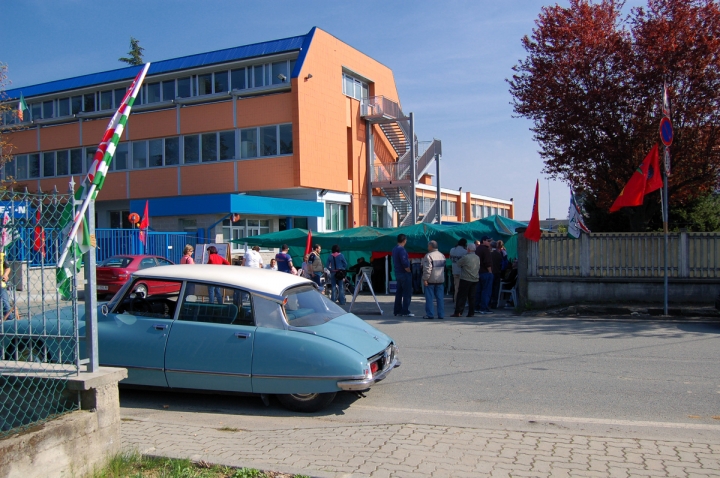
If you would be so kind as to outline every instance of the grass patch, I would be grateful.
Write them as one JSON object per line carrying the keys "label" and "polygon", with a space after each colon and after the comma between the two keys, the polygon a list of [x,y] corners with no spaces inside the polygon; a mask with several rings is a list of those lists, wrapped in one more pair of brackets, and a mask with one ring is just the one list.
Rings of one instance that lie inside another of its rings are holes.
{"label": "grass patch", "polygon": [[237,432],[241,430],[238,428],[223,426],[225,427],[217,428],[218,431],[229,432]]}
{"label": "grass patch", "polygon": [[124,453],[114,457],[101,469],[94,472],[91,478],[308,478],[304,475],[292,475],[268,471],[262,471],[250,468],[235,468],[210,464],[203,462],[195,462],[185,459],[178,459],[151,457],[146,457],[136,453]]}

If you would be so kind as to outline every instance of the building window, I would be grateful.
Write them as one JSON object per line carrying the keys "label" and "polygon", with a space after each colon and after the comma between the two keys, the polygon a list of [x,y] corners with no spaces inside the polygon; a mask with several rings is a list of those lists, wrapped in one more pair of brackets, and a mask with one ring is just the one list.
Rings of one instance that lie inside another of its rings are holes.
{"label": "building window", "polygon": [[58,100],[58,115],[61,117],[70,115],[70,98],[62,98]]}
{"label": "building window", "polygon": [[109,211],[110,221],[110,229],[128,229],[133,228],[129,220],[129,211]]}
{"label": "building window", "polygon": [[146,84],[147,94],[147,103],[156,103],[161,101],[161,86],[159,82],[154,83]]}
{"label": "building window", "polygon": [[94,112],[95,110],[95,95],[96,94],[93,93],[89,94],[85,94],[84,96],[83,107],[83,111],[86,112]]}
{"label": "building window", "polygon": [[272,64],[272,84],[280,84],[284,83],[289,82],[288,65],[288,61],[282,61],[280,62],[276,62]]}
{"label": "building window", "polygon": [[15,158],[17,169],[17,173],[16,179],[28,179],[29,170],[28,165],[28,156],[26,155],[15,156]]}
{"label": "building window", "polygon": [[184,163],[186,164],[199,163],[199,135],[190,135],[188,136],[184,136]]}
{"label": "building window", "polygon": [[227,70],[220,72],[214,73],[214,93],[218,93],[225,92],[229,91],[228,74]]}
{"label": "building window", "polygon": [[133,169],[140,169],[147,168],[147,141],[138,141],[132,143],[132,159]]}
{"label": "building window", "polygon": [[339,231],[347,228],[347,210],[348,206],[346,204],[330,203],[325,202],[325,227],[326,231]]}
{"label": "building window", "polygon": [[119,143],[116,149],[114,157],[112,163],[112,169],[116,171],[128,169],[129,160],[129,148],[128,143]]}
{"label": "building window", "polygon": [[175,165],[179,165],[179,140],[178,136],[173,138],[165,138],[164,148],[165,156],[164,160],[166,166]]}
{"label": "building window", "polygon": [[106,90],[108,91],[103,91],[99,93],[100,99],[100,110],[109,110],[113,108],[113,90]]}
{"label": "building window", "polygon": [[371,227],[383,228],[387,226],[385,224],[386,210],[386,206],[374,205],[373,204],[372,209]]}
{"label": "building window", "polygon": [[54,116],[54,101],[46,101],[44,102],[43,103],[43,118],[47,119],[55,117]]}
{"label": "building window", "polygon": [[28,178],[40,178],[40,154],[29,154],[28,157],[29,169],[28,174]]}
{"label": "building window", "polygon": [[113,91],[114,101],[114,107],[118,109],[120,105],[125,96],[126,92],[126,88],[118,88]]}
{"label": "building window", "polygon": [[273,156],[277,155],[277,126],[270,126],[266,127],[260,127],[260,146],[261,156]]}
{"label": "building window", "polygon": [[434,197],[417,197],[417,214],[427,214],[431,207],[434,201]]}
{"label": "building window", "polygon": [[162,81],[162,95],[163,101],[167,101],[174,100],[176,95],[175,94],[175,80],[171,80],[167,81]]}
{"label": "building window", "polygon": [[235,131],[228,131],[224,132],[219,132],[219,150],[220,160],[228,160],[235,159]]}
{"label": "building window", "polygon": [[82,100],[82,96],[75,96],[71,98],[71,113],[73,114],[77,114],[81,112],[82,110],[83,101]]}
{"label": "building window", "polygon": [[217,161],[217,133],[209,133],[201,135],[202,147],[202,161],[204,162]]}
{"label": "building window", "polygon": [[343,93],[348,96],[352,97],[360,101],[369,98],[369,89],[368,84],[348,74],[343,73]]}
{"label": "building window", "polygon": [[5,163],[3,173],[3,177],[5,180],[12,179],[16,178],[16,160],[14,159]]}
{"label": "building window", "polygon": [[236,90],[247,89],[246,74],[246,68],[236,69],[231,71],[231,83],[232,89]]}
{"label": "building window", "polygon": [[[74,149],[70,150],[70,174],[74,175],[83,173],[82,162],[82,149],[78,148],[79,149]],[[117,150],[116,153],[117,156]]]}
{"label": "building window", "polygon": [[149,167],[159,167],[163,166],[163,140],[161,139],[149,140]]}
{"label": "building window", "polygon": [[31,119],[33,120],[37,120],[42,119],[42,107],[41,103],[34,103],[29,105],[29,107],[31,114]]}
{"label": "building window", "polygon": [[[243,219],[236,221],[226,218],[223,222],[223,236],[224,242],[230,242],[230,240],[237,240],[247,237],[270,233],[270,221],[266,219]],[[245,245],[232,243],[232,252],[239,252],[243,250]]]}
{"label": "building window", "polygon": [[441,203],[441,209],[442,213],[440,213],[444,216],[456,216],[456,202],[454,201],[446,200],[442,200]]}
{"label": "building window", "polygon": [[257,131],[256,127],[251,129],[244,129],[240,131],[241,139],[241,159],[253,158],[257,157]]}
{"label": "building window", "polygon": [[187,98],[191,97],[191,77],[181,78],[177,80],[177,98]]}
{"label": "building window", "polygon": [[43,177],[51,177],[55,176],[55,152],[44,152],[43,155]]}
{"label": "building window", "polygon": [[256,65],[252,67],[253,71],[253,87],[257,88],[264,86],[264,76],[263,65]]}
{"label": "building window", "polygon": [[198,94],[203,95],[212,94],[212,74],[206,74],[204,75],[198,75],[197,80],[198,78]]}
{"label": "building window", "polygon": [[282,125],[279,125],[279,134],[280,150],[280,154],[292,154],[293,152],[292,124],[286,124]]}

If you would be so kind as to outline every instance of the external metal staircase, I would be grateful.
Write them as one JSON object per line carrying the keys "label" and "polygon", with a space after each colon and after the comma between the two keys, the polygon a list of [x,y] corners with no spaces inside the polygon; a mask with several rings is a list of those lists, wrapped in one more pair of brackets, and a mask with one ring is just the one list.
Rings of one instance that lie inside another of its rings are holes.
{"label": "external metal staircase", "polygon": [[441,153],[441,142],[437,140],[420,144],[414,134],[411,116],[405,116],[397,103],[382,96],[375,96],[364,100],[362,106],[362,118],[372,124],[377,124],[397,155],[395,161],[383,162],[376,157],[371,170],[371,187],[380,189],[398,213],[401,227],[421,222],[432,223],[439,218],[437,205],[433,202],[425,211],[418,207],[411,207],[417,183]]}

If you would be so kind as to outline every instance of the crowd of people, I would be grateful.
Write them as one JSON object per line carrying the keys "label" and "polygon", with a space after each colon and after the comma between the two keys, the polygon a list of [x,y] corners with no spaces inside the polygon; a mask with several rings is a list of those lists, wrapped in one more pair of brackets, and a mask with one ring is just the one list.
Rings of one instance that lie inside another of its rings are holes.
{"label": "crowd of people", "polygon": [[[517,271],[510,262],[503,241],[494,241],[488,236],[484,236],[473,244],[469,244],[463,237],[449,253],[452,265],[452,284],[455,307],[451,317],[461,317],[467,304],[467,317],[472,317],[477,312],[482,315],[494,313],[492,309],[497,308],[501,283],[503,279],[509,282],[516,280]],[[428,243],[428,252],[421,261],[425,300],[425,312],[424,319],[444,319],[445,266],[446,262],[445,255],[438,251],[438,243],[433,240]],[[407,236],[401,233],[397,238],[397,245],[392,252],[392,256],[396,279],[396,291],[394,307],[394,316],[414,317],[409,308],[413,292],[411,263],[406,248]]]}
{"label": "crowd of people", "polygon": [[[461,317],[465,311],[468,318],[478,314],[492,314],[498,303],[501,281],[513,283],[517,277],[516,265],[510,263],[503,241],[494,241],[488,236],[469,244],[463,237],[449,252],[452,279],[449,284],[455,305],[451,317]],[[445,319],[444,303],[446,276],[446,256],[438,250],[438,243],[433,240],[428,242],[427,253],[420,261],[411,260],[406,250],[407,238],[406,234],[399,234],[391,255],[396,282],[394,316],[415,317],[409,310],[413,292],[418,290],[416,282],[421,282],[425,297],[425,319]],[[241,266],[268,269],[301,276],[313,281],[319,290],[323,291],[323,277],[330,286],[330,299],[342,305],[346,303],[345,285],[353,286],[348,274],[353,272],[357,276],[363,267],[372,267],[362,256],[351,268],[338,245],[332,245],[331,252],[324,264],[321,257],[322,247],[316,243],[311,252],[304,255],[300,269],[295,266],[289,252],[289,246],[284,244],[269,264],[265,265],[258,246],[254,246],[243,255]],[[208,264],[229,264],[226,259],[219,256],[215,247],[211,245],[208,249]],[[187,245],[181,263],[194,264],[192,246]]]}

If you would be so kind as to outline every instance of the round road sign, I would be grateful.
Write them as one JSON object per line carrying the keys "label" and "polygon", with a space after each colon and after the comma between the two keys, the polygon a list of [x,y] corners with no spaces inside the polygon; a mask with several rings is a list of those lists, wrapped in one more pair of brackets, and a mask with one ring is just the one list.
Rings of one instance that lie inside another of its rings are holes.
{"label": "round road sign", "polygon": [[666,117],[663,117],[660,123],[660,137],[662,141],[665,146],[670,146],[673,141],[673,128],[670,119]]}

